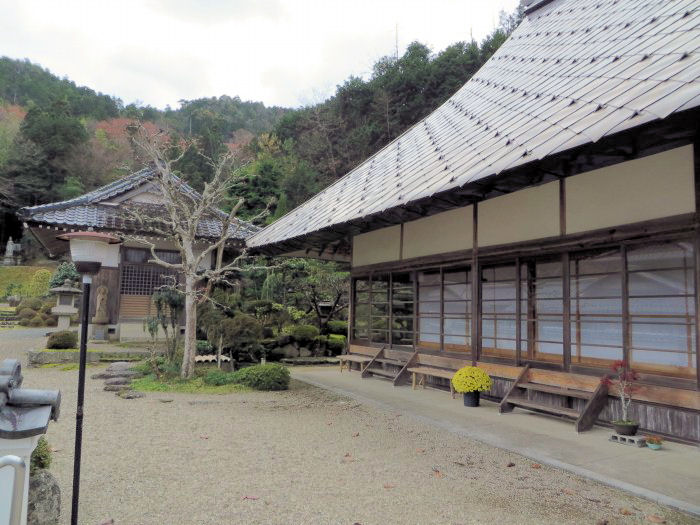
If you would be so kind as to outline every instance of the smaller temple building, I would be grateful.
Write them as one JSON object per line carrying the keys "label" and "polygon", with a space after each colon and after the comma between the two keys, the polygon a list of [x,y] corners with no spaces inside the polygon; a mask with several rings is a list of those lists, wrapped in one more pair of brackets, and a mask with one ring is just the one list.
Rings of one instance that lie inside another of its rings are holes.
{"label": "smaller temple building", "polygon": [[[147,231],[131,231],[133,222],[128,214],[124,213],[125,206],[146,210],[149,216],[157,216],[164,213],[163,198],[154,179],[155,173],[149,169],[144,169],[79,197],[59,202],[23,208],[19,211],[20,218],[52,258],[67,254],[69,244],[57,238],[63,233],[86,230],[113,233],[131,233],[146,238],[156,245],[156,254],[166,262],[179,263],[180,256],[171,240]],[[103,264],[98,274],[94,277],[91,293],[90,330],[91,338],[124,341],[148,339],[144,326],[144,320],[156,314],[152,296],[161,287],[171,284],[178,276],[175,271],[149,262],[151,249],[136,241],[126,241],[121,244],[110,245],[111,257],[109,264]],[[200,220],[197,235],[200,242],[199,250],[203,250],[211,243],[219,239],[226,215],[222,211],[220,216],[206,217]],[[237,221],[231,228],[236,230],[226,248],[232,258],[243,248],[246,237],[256,232],[259,228],[244,221]],[[196,198],[194,190],[187,188]]]}

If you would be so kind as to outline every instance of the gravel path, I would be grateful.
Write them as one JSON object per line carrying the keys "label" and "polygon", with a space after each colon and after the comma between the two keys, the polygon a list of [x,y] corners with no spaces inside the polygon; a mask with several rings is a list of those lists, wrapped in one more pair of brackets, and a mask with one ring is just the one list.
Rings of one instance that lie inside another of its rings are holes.
{"label": "gravel path", "polygon": [[[692,518],[623,492],[544,466],[539,466],[522,457],[432,427],[393,412],[378,410],[295,381],[289,392],[236,394],[223,396],[148,393],[144,399],[124,400],[101,390],[102,381],[88,380],[81,492],[81,523],[94,524],[111,516],[117,525],[180,524],[312,524],[547,523],[653,523],[656,516],[670,523],[697,523]],[[48,439],[56,450],[52,469],[63,489],[63,524],[69,519],[75,396],[78,372],[49,369],[24,369],[27,387],[62,389],[63,396],[62,419],[50,425]],[[0,332],[0,359],[34,345],[33,338],[11,339]]]}

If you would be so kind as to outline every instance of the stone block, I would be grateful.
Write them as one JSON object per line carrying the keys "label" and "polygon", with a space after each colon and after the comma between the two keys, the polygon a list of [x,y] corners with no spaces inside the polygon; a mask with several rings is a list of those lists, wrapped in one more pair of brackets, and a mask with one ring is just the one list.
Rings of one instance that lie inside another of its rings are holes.
{"label": "stone block", "polygon": [[613,433],[609,440],[616,443],[624,444],[632,446],[641,447],[646,447],[646,441],[644,436],[627,436]]}

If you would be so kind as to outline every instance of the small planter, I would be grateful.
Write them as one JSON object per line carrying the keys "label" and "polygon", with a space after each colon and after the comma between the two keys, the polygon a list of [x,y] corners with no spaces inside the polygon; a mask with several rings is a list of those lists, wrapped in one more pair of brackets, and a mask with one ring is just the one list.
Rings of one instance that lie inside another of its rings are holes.
{"label": "small planter", "polygon": [[475,391],[473,392],[467,392],[463,393],[463,400],[464,406],[469,407],[478,407],[480,399],[480,391]]}
{"label": "small planter", "polygon": [[662,444],[656,443],[651,443],[647,442],[647,447],[653,450],[659,450],[662,448]]}
{"label": "small planter", "polygon": [[632,436],[636,435],[639,427],[639,423],[615,422],[612,423],[614,429],[617,434],[625,436]]}

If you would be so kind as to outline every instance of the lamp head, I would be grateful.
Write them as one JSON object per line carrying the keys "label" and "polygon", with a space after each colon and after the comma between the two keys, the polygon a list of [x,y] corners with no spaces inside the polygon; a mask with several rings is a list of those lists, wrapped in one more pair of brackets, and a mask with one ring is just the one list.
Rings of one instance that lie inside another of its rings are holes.
{"label": "lamp head", "polygon": [[107,233],[87,231],[88,232],[78,232],[68,233],[57,236],[58,239],[68,241],[70,245],[71,258],[76,267],[77,271],[85,275],[96,274],[100,268],[108,259],[108,245],[121,243],[119,237]]}

